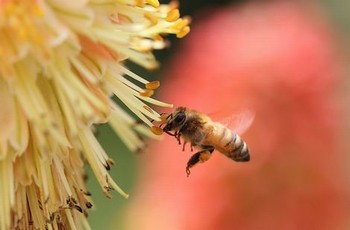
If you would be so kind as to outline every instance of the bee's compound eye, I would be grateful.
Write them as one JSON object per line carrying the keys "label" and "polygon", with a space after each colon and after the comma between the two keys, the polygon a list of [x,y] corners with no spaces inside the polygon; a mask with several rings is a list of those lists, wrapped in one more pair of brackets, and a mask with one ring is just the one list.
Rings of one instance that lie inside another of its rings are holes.
{"label": "bee's compound eye", "polygon": [[185,114],[181,112],[182,113],[178,113],[175,118],[174,121],[174,122],[178,124],[182,124],[185,120],[186,116]]}

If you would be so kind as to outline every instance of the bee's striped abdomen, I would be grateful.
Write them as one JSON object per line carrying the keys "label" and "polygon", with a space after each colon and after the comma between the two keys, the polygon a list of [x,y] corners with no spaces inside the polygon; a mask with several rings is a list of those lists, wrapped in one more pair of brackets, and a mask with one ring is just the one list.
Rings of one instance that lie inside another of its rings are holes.
{"label": "bee's striped abdomen", "polygon": [[246,143],[241,139],[239,135],[233,133],[231,141],[226,144],[228,145],[232,145],[231,151],[230,152],[228,156],[229,157],[234,160],[238,162],[245,162],[250,160],[250,157],[248,148]]}

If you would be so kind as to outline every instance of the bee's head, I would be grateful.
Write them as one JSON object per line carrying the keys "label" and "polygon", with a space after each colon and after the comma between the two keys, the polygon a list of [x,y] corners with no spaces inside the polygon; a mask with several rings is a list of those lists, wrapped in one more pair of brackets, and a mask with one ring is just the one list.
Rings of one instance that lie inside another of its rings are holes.
{"label": "bee's head", "polygon": [[163,129],[164,132],[168,132],[174,130],[178,130],[183,126],[185,122],[187,117],[186,114],[186,108],[182,107],[178,107],[173,113],[168,116],[168,120],[166,124]]}

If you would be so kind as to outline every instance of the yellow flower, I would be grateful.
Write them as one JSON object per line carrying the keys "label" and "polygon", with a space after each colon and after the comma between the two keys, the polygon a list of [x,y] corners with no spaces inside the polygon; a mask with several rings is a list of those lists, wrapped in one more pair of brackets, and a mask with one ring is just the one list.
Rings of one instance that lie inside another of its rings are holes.
{"label": "yellow flower", "polygon": [[92,129],[92,124],[108,122],[131,150],[136,150],[144,146],[138,135],[152,135],[148,128],[135,124],[135,120],[117,104],[110,99],[113,94],[144,122],[151,127],[150,119],[159,120],[159,114],[145,103],[167,107],[171,105],[152,99],[153,90],[159,86],[159,82],[149,82],[124,67],[123,62],[128,59],[148,69],[156,68],[158,64],[152,53],[152,49],[162,49],[167,45],[160,34],[172,33],[179,37],[185,36],[189,31],[189,18],[180,18],[176,2],[161,6],[157,0],[92,0],[88,1],[48,0],[5,0],[0,2],[0,161],[0,229],[58,229],[63,228],[74,229],[89,228],[86,218],[88,209],[92,206],[85,186],[83,165],[86,161],[90,165],[106,195],[110,197],[110,191],[115,190],[127,197],[107,172],[113,162],[104,151],[94,136]]}

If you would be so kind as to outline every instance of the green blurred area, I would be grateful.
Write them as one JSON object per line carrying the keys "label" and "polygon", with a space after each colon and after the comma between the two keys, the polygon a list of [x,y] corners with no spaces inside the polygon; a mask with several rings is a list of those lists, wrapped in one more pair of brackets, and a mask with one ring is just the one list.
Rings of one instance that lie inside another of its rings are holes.
{"label": "green blurred area", "polygon": [[[135,160],[136,154],[130,152],[121,141],[111,128],[107,125],[102,125],[98,127],[97,135],[98,139],[105,150],[108,154],[115,162],[114,166],[111,168],[110,173],[117,183],[125,192],[130,193],[135,182],[136,169],[135,168]],[[118,221],[114,218],[121,216],[122,208],[127,204],[128,200],[124,198],[116,192],[112,192],[113,199],[108,199],[103,193],[103,192],[90,168],[88,170],[88,188],[92,195],[94,206],[93,210],[89,214],[89,219],[92,229],[100,229],[103,225],[103,229],[115,229],[115,225]]]}
{"label": "green blurred area", "polygon": [[[123,190],[131,195],[136,182],[137,168],[136,169],[137,154],[131,153],[125,146],[108,125],[101,125],[97,127],[98,139],[109,156],[115,161],[115,165],[110,170],[111,175]],[[89,219],[92,229],[122,229],[116,223],[120,222],[117,218],[121,218],[123,212],[123,208],[127,205],[128,201],[121,196],[116,192],[112,192],[113,198],[111,199],[105,197],[97,181],[90,168],[88,167],[88,189],[92,194],[94,208],[89,213]],[[347,29],[350,24],[350,1],[340,0],[331,1],[329,0],[320,0],[329,14],[331,21],[334,25],[335,31],[341,36],[340,40],[347,41],[350,33]],[[180,1],[180,9],[183,15],[190,15],[194,19],[192,24],[196,23],[195,13],[208,6],[215,5],[233,3],[239,4],[244,1],[216,1],[212,0],[202,1],[197,0],[193,1],[187,0],[185,1]],[[178,42],[182,41],[169,36],[168,38],[172,42],[172,46],[167,51],[156,51],[157,60],[163,65],[168,61]],[[149,80],[156,79],[161,79],[162,66],[159,70],[153,72],[149,72],[132,64],[128,64],[131,70]]]}

